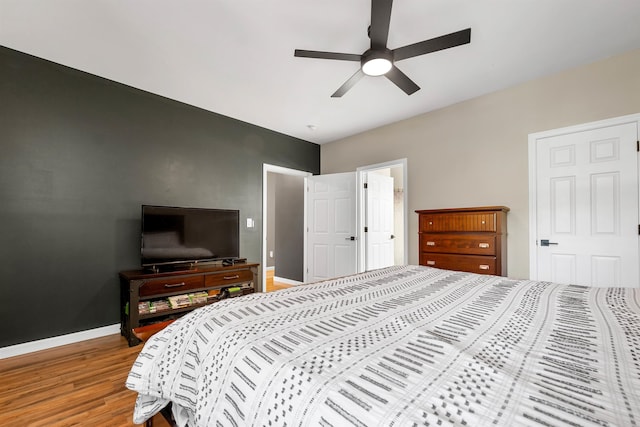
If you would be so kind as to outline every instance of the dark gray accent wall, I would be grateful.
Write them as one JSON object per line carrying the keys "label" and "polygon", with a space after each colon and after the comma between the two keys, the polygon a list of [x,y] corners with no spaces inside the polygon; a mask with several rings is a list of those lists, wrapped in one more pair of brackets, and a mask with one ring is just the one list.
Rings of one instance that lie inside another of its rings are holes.
{"label": "dark gray accent wall", "polygon": [[[261,258],[262,163],[266,163],[318,173],[320,168],[320,151],[317,145],[174,101],[8,49],[0,47],[0,299],[0,347],[119,323],[119,270],[139,268],[140,205],[147,204],[239,209],[241,217],[241,255],[257,263]],[[256,227],[250,230],[245,227],[247,217],[255,219]]]}

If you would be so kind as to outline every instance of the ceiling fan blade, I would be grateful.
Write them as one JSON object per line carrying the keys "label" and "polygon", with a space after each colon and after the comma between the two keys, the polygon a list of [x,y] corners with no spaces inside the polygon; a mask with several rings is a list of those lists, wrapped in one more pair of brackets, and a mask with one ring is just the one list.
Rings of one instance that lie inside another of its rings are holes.
{"label": "ceiling fan blade", "polygon": [[349,61],[361,61],[361,55],[357,54],[338,53],[332,52],[315,51],[295,49],[294,56],[299,57],[317,58],[324,59],[342,60]]}
{"label": "ceiling fan blade", "polygon": [[471,32],[471,28],[467,28],[467,29],[445,35],[409,45],[399,48],[393,50],[394,61],[397,61],[421,55],[470,43]]}
{"label": "ceiling fan blade", "polygon": [[392,6],[394,0],[371,0],[371,22],[369,34],[371,41],[371,49],[385,49],[387,44]]}
{"label": "ceiling fan blade", "polygon": [[341,97],[359,81],[364,75],[364,73],[360,67],[357,72],[348,79],[335,93],[330,96],[332,97]]}
{"label": "ceiling fan blade", "polygon": [[412,94],[420,89],[420,87],[394,65],[393,65],[390,71],[384,75],[401,89],[408,95]]}

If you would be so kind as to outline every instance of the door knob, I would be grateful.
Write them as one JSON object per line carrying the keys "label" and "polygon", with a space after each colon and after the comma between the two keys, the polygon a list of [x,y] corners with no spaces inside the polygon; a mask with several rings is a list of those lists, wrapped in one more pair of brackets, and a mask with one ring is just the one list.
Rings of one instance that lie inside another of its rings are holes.
{"label": "door knob", "polygon": [[347,240],[354,241],[358,239],[354,236],[349,236],[351,237],[346,237],[345,240]]}
{"label": "door knob", "polygon": [[390,239],[395,239],[395,237],[392,233],[390,236]]}
{"label": "door knob", "polygon": [[556,242],[551,242],[547,239],[541,239],[540,242],[541,246],[545,247],[547,246],[554,245],[558,245],[558,243]]}

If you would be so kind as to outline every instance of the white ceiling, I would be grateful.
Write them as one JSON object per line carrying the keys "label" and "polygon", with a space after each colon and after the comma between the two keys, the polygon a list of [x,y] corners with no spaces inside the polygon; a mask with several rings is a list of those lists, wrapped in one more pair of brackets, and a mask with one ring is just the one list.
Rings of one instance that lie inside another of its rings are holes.
{"label": "white ceiling", "polygon": [[342,98],[330,98],[331,94],[357,70],[359,63],[293,57],[294,48],[361,54],[369,47],[370,0],[0,0],[0,45],[17,50],[224,115],[316,143],[324,143],[469,99],[483,94],[640,47],[640,0],[397,0],[393,6],[388,43],[390,49],[471,27],[471,44],[397,62],[397,66],[422,88],[409,97],[384,77],[365,77]]}

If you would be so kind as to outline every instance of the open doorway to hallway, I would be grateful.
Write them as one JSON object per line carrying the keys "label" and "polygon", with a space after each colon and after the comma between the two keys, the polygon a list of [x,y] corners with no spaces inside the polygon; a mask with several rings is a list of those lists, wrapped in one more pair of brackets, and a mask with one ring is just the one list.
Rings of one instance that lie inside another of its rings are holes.
{"label": "open doorway to hallway", "polygon": [[[351,239],[357,248],[353,273],[390,265],[401,265],[407,263],[407,176],[406,159],[392,161],[363,167],[351,173],[357,190],[353,209],[349,210],[355,217],[356,226]],[[263,290],[273,290],[272,284],[289,285],[297,285],[305,282],[305,268],[308,274],[310,259],[308,228],[309,230],[309,209],[308,182],[305,187],[305,179],[320,178],[307,172],[265,164],[263,170],[263,221],[262,286]],[[372,176],[389,178],[393,181],[392,188],[392,223],[385,231],[391,240],[391,260],[380,266],[371,261],[376,250],[375,242],[366,236],[365,227],[372,227],[375,221],[380,218],[380,211],[375,204],[366,205],[369,201],[364,186]]]}
{"label": "open doorway to hallway", "polygon": [[263,291],[269,291],[303,283],[304,249],[304,179],[311,173],[270,165],[264,165],[263,172],[263,234],[264,238],[262,263],[263,269]]}

